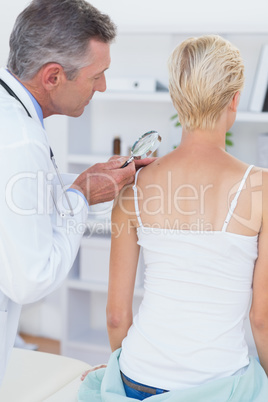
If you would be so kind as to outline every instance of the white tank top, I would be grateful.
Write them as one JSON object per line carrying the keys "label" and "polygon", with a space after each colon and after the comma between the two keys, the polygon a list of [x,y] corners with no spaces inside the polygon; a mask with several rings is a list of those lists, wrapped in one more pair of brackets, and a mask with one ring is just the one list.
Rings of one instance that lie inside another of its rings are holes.
{"label": "white tank top", "polygon": [[248,310],[251,294],[254,265],[257,257],[257,248],[258,236],[248,236],[225,232],[246,179],[253,166],[251,164],[246,172],[225,220],[222,231],[199,232],[144,227],[140,218],[137,197],[137,171],[134,187],[135,207],[140,227],[137,228],[138,243],[142,248],[146,267],[145,271],[144,298],[127,336],[123,341],[120,359],[120,368],[125,375],[140,383],[168,390],[190,388],[212,380],[232,375],[248,365],[249,361],[247,344],[245,340],[244,321]]}

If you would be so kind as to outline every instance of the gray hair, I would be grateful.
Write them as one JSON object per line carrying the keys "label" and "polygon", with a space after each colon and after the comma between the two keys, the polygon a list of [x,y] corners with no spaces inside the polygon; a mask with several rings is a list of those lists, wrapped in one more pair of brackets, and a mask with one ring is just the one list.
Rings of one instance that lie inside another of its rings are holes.
{"label": "gray hair", "polygon": [[7,67],[15,75],[23,81],[31,80],[41,68],[46,64],[50,62],[54,62],[59,64],[63,67],[68,80],[74,79],[79,69],[88,65],[88,59],[86,60],[86,52],[91,38],[105,43],[109,43],[113,41],[116,35],[116,27],[109,17],[101,12],[84,0],[33,0],[29,5],[17,18],[12,32],[10,38],[10,50]]}

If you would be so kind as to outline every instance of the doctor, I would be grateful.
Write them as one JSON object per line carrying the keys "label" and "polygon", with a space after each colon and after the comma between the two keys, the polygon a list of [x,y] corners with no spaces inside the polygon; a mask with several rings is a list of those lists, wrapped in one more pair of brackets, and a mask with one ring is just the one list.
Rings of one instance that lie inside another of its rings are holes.
{"label": "doctor", "polygon": [[115,38],[116,30],[109,17],[101,13],[84,0],[33,0],[30,4],[17,18],[10,40],[10,51],[7,68],[0,70],[0,227],[0,384],[3,378],[7,362],[13,346],[22,305],[36,301],[58,288],[68,273],[76,256],[87,218],[88,205],[112,200],[124,185],[132,182],[135,171],[134,163],[123,169],[119,169],[126,159],[113,159],[105,163],[95,165],[83,172],[73,183],[69,180],[69,189],[64,192],[60,174],[55,171],[56,166],[43,123],[43,119],[55,114],[65,115],[75,117],[80,116],[96,91],[104,92],[106,88],[105,73],[110,64],[110,43]]}

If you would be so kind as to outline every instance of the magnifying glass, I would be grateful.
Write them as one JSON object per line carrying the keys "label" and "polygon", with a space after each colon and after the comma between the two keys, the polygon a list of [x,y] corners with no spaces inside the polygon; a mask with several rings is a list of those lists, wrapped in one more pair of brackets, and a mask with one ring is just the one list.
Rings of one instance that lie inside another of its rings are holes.
{"label": "magnifying glass", "polygon": [[150,156],[159,146],[162,139],[160,135],[159,135],[157,131],[149,131],[142,135],[133,145],[131,149],[131,154],[130,158],[120,167],[123,168],[125,167],[135,159],[142,159]]}

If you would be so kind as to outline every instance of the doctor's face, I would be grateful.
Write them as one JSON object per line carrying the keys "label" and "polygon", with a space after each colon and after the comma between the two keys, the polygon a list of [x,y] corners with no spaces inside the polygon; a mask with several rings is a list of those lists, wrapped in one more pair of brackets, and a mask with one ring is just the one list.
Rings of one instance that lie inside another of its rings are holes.
{"label": "doctor's face", "polygon": [[93,96],[95,91],[104,92],[106,89],[106,84],[105,71],[109,68],[110,62],[110,45],[96,40],[91,40],[88,52],[89,65],[80,69],[77,76],[72,80],[67,80],[66,76],[62,81],[53,100],[54,102],[54,106],[57,110],[56,114],[63,114],[68,116],[77,117],[82,114],[86,105],[88,105]]}

